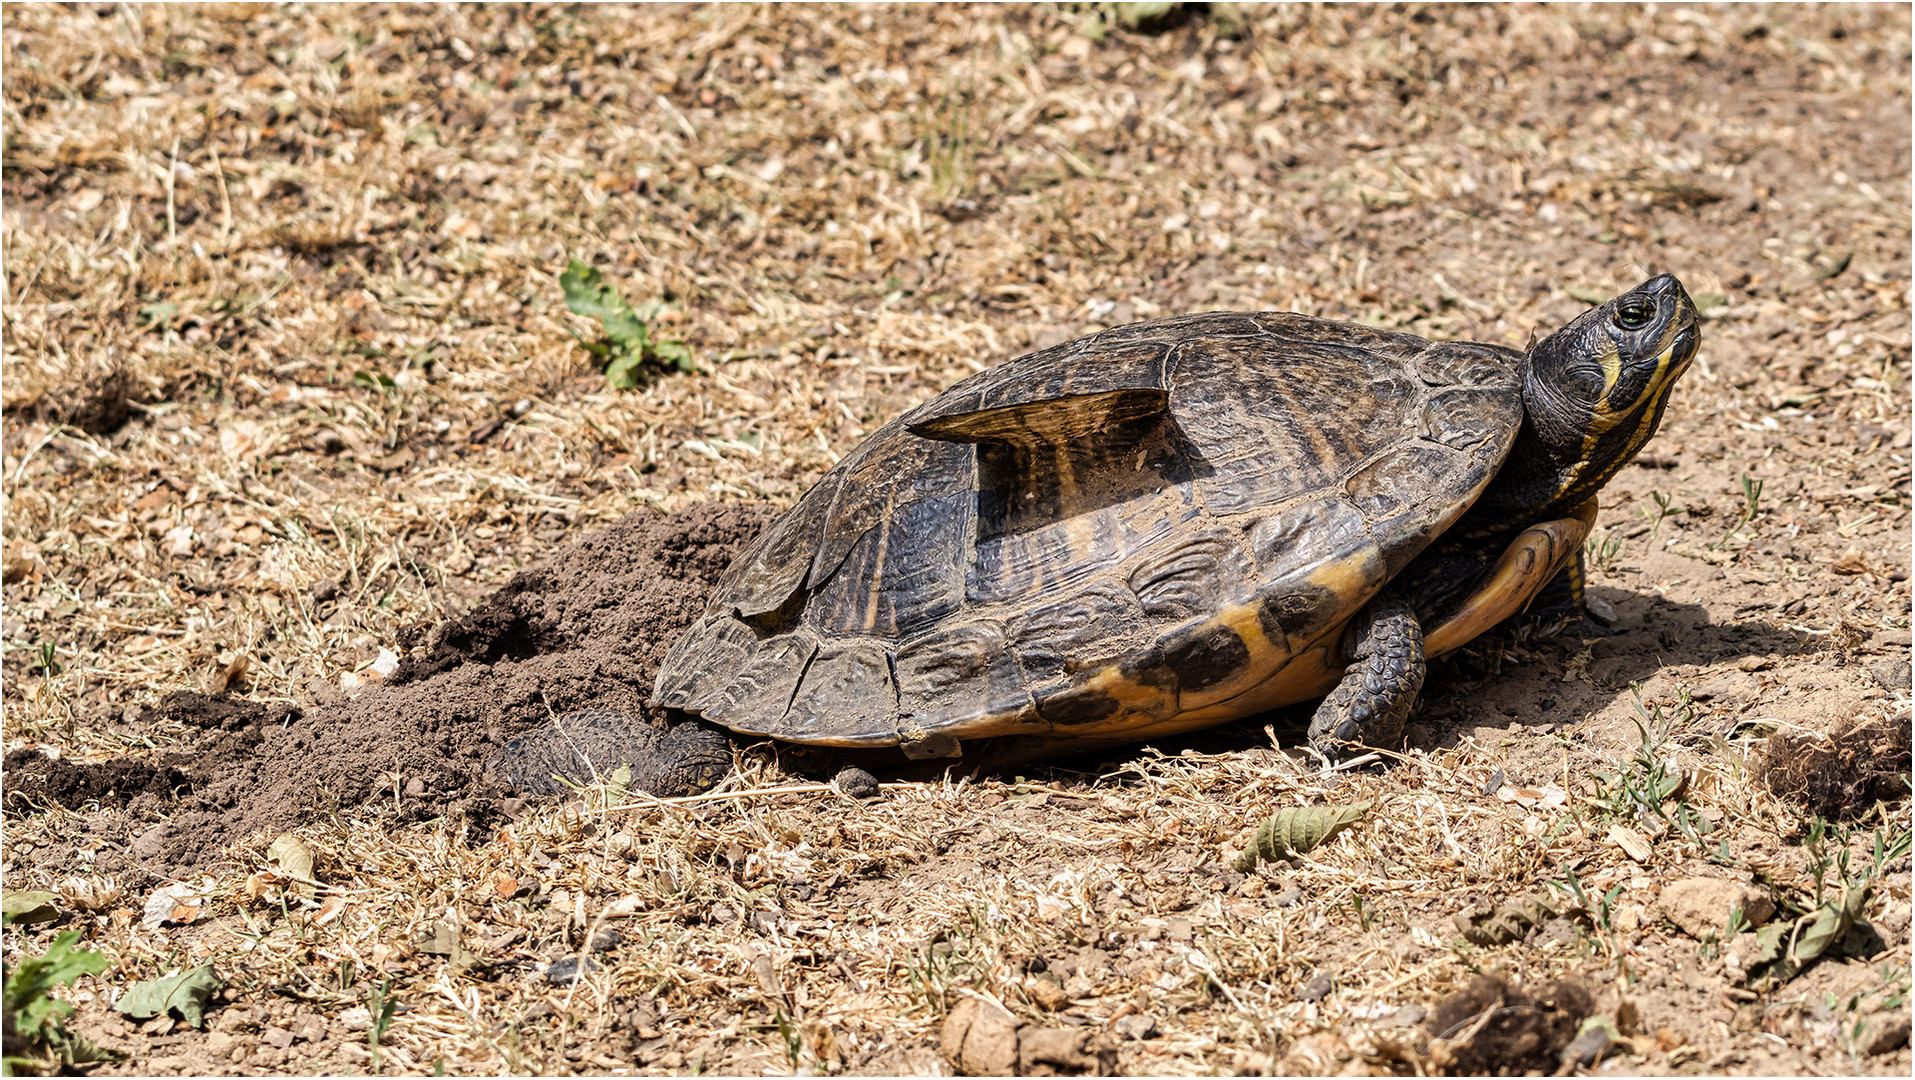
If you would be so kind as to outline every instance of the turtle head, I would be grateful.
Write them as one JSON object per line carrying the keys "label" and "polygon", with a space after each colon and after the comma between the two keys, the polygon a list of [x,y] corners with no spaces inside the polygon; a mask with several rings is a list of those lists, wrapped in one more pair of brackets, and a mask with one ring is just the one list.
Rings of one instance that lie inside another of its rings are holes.
{"label": "turtle head", "polygon": [[1693,360],[1700,342],[1698,314],[1693,302],[1674,275],[1664,274],[1584,313],[1537,345],[1529,355],[1524,389],[1525,422],[1510,461],[1529,474],[1523,501],[1544,517],[1559,515],[1589,498],[1638,452],[1656,430],[1673,384]]}

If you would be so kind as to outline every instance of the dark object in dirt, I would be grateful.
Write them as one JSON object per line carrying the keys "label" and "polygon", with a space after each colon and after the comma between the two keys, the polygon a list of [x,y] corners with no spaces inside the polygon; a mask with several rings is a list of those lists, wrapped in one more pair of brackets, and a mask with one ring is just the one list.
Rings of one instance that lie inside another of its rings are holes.
{"label": "dark object in dirt", "polygon": [[1772,792],[1811,814],[1835,820],[1855,818],[1871,810],[1878,801],[1892,802],[1907,797],[1910,790],[1911,740],[1909,715],[1852,723],[1831,736],[1821,738],[1787,731],[1771,736],[1761,770],[1762,779]]}
{"label": "dark object in dirt", "polygon": [[668,516],[642,510],[553,552],[545,564],[517,575],[471,612],[438,627],[425,656],[408,658],[387,682],[336,706],[313,706],[300,715],[224,695],[174,694],[141,715],[142,722],[180,721],[203,730],[166,754],[94,765],[40,765],[29,754],[18,774],[7,760],[7,806],[22,798],[77,804],[141,779],[139,789],[170,797],[183,774],[189,788],[163,823],[136,833],[130,852],[101,852],[97,873],[139,868],[168,875],[209,864],[232,844],[294,825],[326,811],[393,806],[380,796],[421,781],[422,794],[386,812],[417,820],[459,815],[473,828],[499,818],[502,792],[486,775],[486,764],[499,747],[560,712],[601,707],[631,714],[647,727],[661,727],[664,719],[645,705],[660,657],[693,616],[741,541],[755,535],[772,515],[766,507],[706,504]]}
{"label": "dark object in dirt", "polygon": [[1299,1000],[1306,1002],[1317,1002],[1328,996],[1334,988],[1334,978],[1332,974],[1326,971],[1317,973],[1305,986],[1299,993]]}
{"label": "dark object in dirt", "polygon": [[547,981],[555,985],[568,985],[574,983],[597,968],[596,964],[589,959],[578,955],[569,955],[552,962],[546,973]]}
{"label": "dark object in dirt", "polygon": [[1542,985],[1534,996],[1496,976],[1478,975],[1468,986],[1439,1002],[1425,1025],[1432,1037],[1429,1061],[1441,1072],[1452,1075],[1519,1075],[1534,1068],[1554,1072],[1562,1052],[1575,1038],[1583,1021],[1594,1011],[1594,997],[1580,981],[1556,980]]}
{"label": "dark object in dirt", "polygon": [[1911,662],[1905,657],[1891,657],[1876,662],[1868,667],[1871,675],[1881,687],[1892,692],[1897,691],[1908,691],[1911,686]]}
{"label": "dark object in dirt", "polygon": [[880,794],[879,782],[870,772],[855,766],[847,766],[838,773],[832,783],[846,796],[854,798],[867,798]]}
{"label": "dark object in dirt", "polygon": [[629,786],[662,798],[698,794],[718,784],[733,766],[729,737],[714,726],[697,721],[685,721],[667,730],[654,727],[627,713],[597,709],[570,712],[511,741],[496,754],[491,766],[508,788],[532,794],[561,794],[570,788],[608,779],[621,767],[630,769]]}
{"label": "dark object in dirt", "polygon": [[1019,1026],[1015,1017],[995,1003],[976,998],[964,998],[951,1010],[942,1027],[941,1044],[945,1055],[968,1075],[1037,1076],[1091,1074],[1108,1076],[1114,1063],[1114,1046],[1109,1037],[1090,1029],[1045,1027],[1029,1024]]}
{"label": "dark object in dirt", "polygon": [[1575,1038],[1561,1051],[1560,1058],[1563,1068],[1559,1073],[1572,1068],[1589,1068],[1598,1064],[1617,1039],[1617,1034],[1614,1024],[1606,1017],[1598,1015],[1586,1020]]}

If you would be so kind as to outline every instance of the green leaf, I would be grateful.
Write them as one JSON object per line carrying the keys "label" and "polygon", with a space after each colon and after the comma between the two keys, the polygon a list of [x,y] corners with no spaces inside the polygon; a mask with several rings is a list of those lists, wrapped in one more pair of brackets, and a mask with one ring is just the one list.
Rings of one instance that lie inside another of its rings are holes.
{"label": "green leaf", "polygon": [[224,985],[209,963],[171,975],[137,983],[126,991],[115,1006],[116,1010],[136,1019],[144,1019],[171,1013],[194,1027],[203,1027],[206,1008],[212,994]]}
{"label": "green leaf", "polygon": [[30,1072],[51,1072],[80,1063],[104,1060],[110,1053],[65,1029],[64,1019],[73,1012],[71,1005],[51,997],[53,987],[71,984],[83,975],[98,975],[111,964],[101,952],[74,949],[83,934],[77,930],[59,934],[41,956],[26,957],[6,972],[0,1005],[4,1010],[9,1035],[5,1064],[8,1075]]}
{"label": "green leaf", "polygon": [[1144,2],[1114,2],[1110,6],[1119,22],[1123,23],[1127,28],[1135,29],[1160,19],[1169,14],[1179,4],[1162,0],[1144,0]]}
{"label": "green leaf", "polygon": [[603,335],[597,342],[580,341],[588,351],[605,362],[606,379],[614,388],[627,389],[638,386],[640,371],[647,360],[669,363],[688,373],[697,370],[689,348],[675,339],[654,342],[648,322],[664,308],[660,302],[651,299],[635,310],[597,270],[573,258],[559,278],[567,308],[577,315],[598,319]]}
{"label": "green leaf", "polygon": [[43,891],[24,891],[0,895],[0,911],[9,923],[29,924],[56,920],[60,914],[51,905],[58,898],[55,893]]}
{"label": "green leaf", "polygon": [[1264,821],[1245,850],[1233,863],[1233,869],[1246,873],[1261,861],[1269,861],[1307,853],[1365,816],[1376,803],[1367,800],[1353,805],[1341,806],[1294,807],[1280,810]]}
{"label": "green leaf", "polygon": [[639,385],[638,374],[642,366],[643,358],[641,354],[627,352],[617,356],[605,367],[605,375],[609,384],[616,389],[633,389]]}
{"label": "green leaf", "polygon": [[689,346],[675,339],[666,339],[656,343],[653,349],[654,355],[661,361],[671,363],[680,370],[689,373],[695,373],[698,369]]}

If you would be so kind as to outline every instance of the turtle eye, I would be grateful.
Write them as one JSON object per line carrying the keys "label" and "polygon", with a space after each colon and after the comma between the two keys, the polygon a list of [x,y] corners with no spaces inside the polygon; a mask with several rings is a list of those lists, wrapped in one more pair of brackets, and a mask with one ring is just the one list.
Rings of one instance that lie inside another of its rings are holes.
{"label": "turtle eye", "polygon": [[1613,317],[1614,324],[1625,331],[1636,331],[1644,328],[1652,321],[1655,310],[1653,303],[1643,298],[1632,297],[1623,301],[1616,310]]}

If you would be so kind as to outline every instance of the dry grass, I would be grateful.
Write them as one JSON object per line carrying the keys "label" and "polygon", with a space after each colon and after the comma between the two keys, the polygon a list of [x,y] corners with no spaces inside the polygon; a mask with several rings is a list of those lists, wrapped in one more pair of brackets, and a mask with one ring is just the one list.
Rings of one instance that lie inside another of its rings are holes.
{"label": "dry grass", "polygon": [[[1822,982],[1748,1003],[1723,979],[1721,954],[1655,923],[1655,893],[1668,876],[1733,874],[1752,851],[1809,872],[1804,824],[1745,776],[1751,743],[1771,728],[1907,712],[1909,692],[1867,683],[1865,657],[1908,651],[1908,17],[1901,8],[1252,8],[1252,37],[1231,42],[1201,18],[1158,35],[1079,36],[1082,12],[1057,8],[140,7],[8,6],[4,33],[4,742],[94,760],[170,744],[180,733],[130,723],[135,709],[180,686],[310,701],[560,543],[636,508],[731,498],[788,501],[877,424],[985,363],[1113,323],[1216,307],[1271,307],[1516,345],[1651,269],[1713,296],[1707,351],[1652,451],[1684,463],[1619,479],[1605,512],[1618,543],[1596,584],[1702,612],[1637,662],[1606,645],[1513,647],[1457,662],[1431,736],[1385,774],[1320,775],[1246,737],[1229,753],[1142,754],[1124,771],[898,785],[872,803],[803,790],[756,751],[720,801],[625,804],[601,791],[476,836],[452,820],[387,828],[372,813],[303,827],[322,885],[310,899],[270,875],[263,848],[233,852],[196,924],[145,930],[125,903],[75,917],[120,966],[79,991],[91,1030],[136,1054],[120,1071],[938,1071],[941,1018],[962,995],[986,995],[1028,1022],[1112,1032],[1124,1072],[1416,1070],[1429,1060],[1396,1011],[1433,1002],[1480,970],[1592,979],[1612,1016],[1625,996],[1649,1003],[1631,1069],[1907,1071],[1907,1051],[1868,1057],[1842,1022],[1877,1015],[1894,982]],[[1766,695],[1743,706],[1703,704],[1668,746],[1711,833],[1658,837],[1648,866],[1608,842],[1590,773],[1631,759],[1627,682],[1653,706],[1739,670]],[[555,279],[569,257],[594,262],[633,300],[662,299],[706,371],[612,393],[577,346]],[[1504,947],[1468,946],[1451,922],[1467,893],[1500,902],[1573,875],[1592,899],[1622,886],[1609,927],[1592,917]],[[230,983],[213,1037],[122,1024],[103,1007],[114,990],[204,956]],[[1258,820],[1282,806],[1380,799],[1366,822],[1290,866],[1223,870]],[[57,810],[6,817],[9,889],[76,833],[75,818]],[[1907,967],[1908,859],[1902,858],[1871,911]],[[551,985],[543,969],[609,926],[624,940],[576,985]],[[1771,484],[1758,521],[1719,553],[1745,473]],[[1488,687],[1497,664],[1528,679],[1521,732]],[[1535,694],[1561,695],[1588,725],[1536,731]],[[466,970],[417,946],[442,925],[483,962]],[[404,1006],[372,1050],[364,1010],[380,985]],[[321,1017],[323,1040],[273,1044],[303,1016]],[[1652,489],[1688,508],[1650,531]],[[1498,769],[1538,799],[1483,794]],[[1755,626],[1754,645],[1703,630]],[[97,430],[123,395],[133,419]]]}

